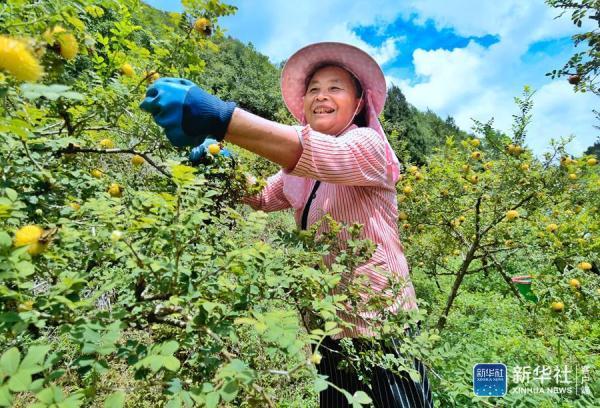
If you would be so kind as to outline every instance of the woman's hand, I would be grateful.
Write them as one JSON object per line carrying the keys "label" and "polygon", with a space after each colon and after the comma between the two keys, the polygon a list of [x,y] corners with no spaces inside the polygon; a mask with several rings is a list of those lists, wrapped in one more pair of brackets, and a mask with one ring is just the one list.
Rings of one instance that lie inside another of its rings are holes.
{"label": "woman's hand", "polygon": [[172,144],[178,147],[201,145],[210,134],[216,141],[220,141],[224,138],[234,110],[236,106],[234,102],[225,102],[213,95],[209,94],[187,79],[165,77],[159,79],[147,88],[146,96],[141,104],[140,108],[152,114],[156,123],[165,129],[166,136]]}

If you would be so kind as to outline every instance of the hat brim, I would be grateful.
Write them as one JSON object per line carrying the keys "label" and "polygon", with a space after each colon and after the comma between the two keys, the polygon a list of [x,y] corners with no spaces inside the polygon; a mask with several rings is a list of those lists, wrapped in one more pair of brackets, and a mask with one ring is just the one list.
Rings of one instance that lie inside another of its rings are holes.
{"label": "hat brim", "polygon": [[387,95],[387,89],[384,75],[379,65],[370,55],[358,48],[347,44],[335,42],[321,42],[312,44],[300,49],[289,58],[282,71],[281,78],[281,89],[284,102],[291,114],[300,122],[304,116],[303,97],[304,96],[307,76],[312,73],[317,66],[329,63],[344,67],[357,77],[363,88],[363,92],[369,90],[371,94],[372,107],[378,116],[383,109]]}

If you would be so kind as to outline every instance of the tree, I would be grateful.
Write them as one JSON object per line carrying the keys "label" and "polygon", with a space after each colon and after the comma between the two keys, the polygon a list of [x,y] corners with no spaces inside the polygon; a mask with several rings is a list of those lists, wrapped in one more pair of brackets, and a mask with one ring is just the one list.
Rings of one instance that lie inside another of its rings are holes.
{"label": "tree", "polygon": [[586,17],[594,21],[597,26],[591,31],[574,35],[572,38],[576,47],[587,42],[587,49],[574,54],[564,66],[563,68],[545,74],[554,78],[569,75],[568,81],[574,86],[575,91],[591,91],[600,96],[600,90],[597,85],[600,66],[600,0],[546,0],[546,3],[555,8],[564,9],[557,18],[561,16],[568,11],[571,11],[571,20],[578,27],[582,27],[582,22]]}

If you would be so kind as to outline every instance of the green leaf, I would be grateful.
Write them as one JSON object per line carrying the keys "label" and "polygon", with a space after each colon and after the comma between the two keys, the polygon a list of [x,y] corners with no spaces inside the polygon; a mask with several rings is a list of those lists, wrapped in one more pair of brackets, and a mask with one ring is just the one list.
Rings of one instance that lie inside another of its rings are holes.
{"label": "green leaf", "polygon": [[25,371],[20,371],[9,378],[8,385],[9,389],[14,392],[23,392],[28,390],[32,382],[31,374]]}
{"label": "green leaf", "polygon": [[320,376],[315,379],[313,383],[313,387],[314,391],[318,393],[328,388],[328,384],[324,377]]}
{"label": "green leaf", "polygon": [[163,355],[171,355],[175,353],[178,349],[179,345],[177,341],[172,340],[161,344],[160,349],[160,354]]}
{"label": "green leaf", "polygon": [[172,356],[167,356],[163,358],[163,364],[166,369],[173,372],[177,371],[180,367],[180,362],[176,357]]}
{"label": "green leaf", "polygon": [[11,246],[12,245],[12,241],[10,236],[7,232],[3,231],[0,231],[0,247],[2,247],[6,248]]}
{"label": "green leaf", "polygon": [[9,375],[14,375],[17,371],[21,358],[20,351],[16,347],[12,347],[3,354],[0,358],[0,370]]}
{"label": "green leaf", "polygon": [[104,408],[120,408],[124,406],[125,398],[125,393],[122,391],[116,391],[111,394],[105,399],[104,404]]}
{"label": "green leaf", "polygon": [[363,391],[356,391],[353,396],[353,399],[354,403],[363,404],[367,404],[372,403],[372,401],[370,397]]}
{"label": "green leaf", "polygon": [[206,408],[216,408],[220,400],[220,396],[218,392],[211,392],[206,395],[206,403],[205,401]]}
{"label": "green leaf", "polygon": [[0,406],[5,407],[13,406],[12,405],[12,397],[10,393],[7,385],[2,385],[4,386],[0,386]]}
{"label": "green leaf", "polygon": [[18,273],[20,277],[25,278],[35,273],[35,269],[34,265],[30,262],[26,261],[20,261],[22,262],[18,262],[15,266]]}
{"label": "green leaf", "polygon": [[14,190],[10,188],[6,188],[5,191],[6,196],[12,201],[16,201],[18,198],[18,193]]}
{"label": "green leaf", "polygon": [[220,390],[220,394],[223,400],[227,402],[232,401],[237,395],[239,390],[239,386],[237,381],[233,380],[235,381],[230,381]]}
{"label": "green leaf", "polygon": [[23,92],[23,96],[28,99],[37,99],[42,97],[54,101],[60,98],[79,100],[83,100],[85,99],[84,95],[73,91],[70,91],[71,87],[66,85],[58,84],[47,85],[39,84],[24,84],[21,88]]}

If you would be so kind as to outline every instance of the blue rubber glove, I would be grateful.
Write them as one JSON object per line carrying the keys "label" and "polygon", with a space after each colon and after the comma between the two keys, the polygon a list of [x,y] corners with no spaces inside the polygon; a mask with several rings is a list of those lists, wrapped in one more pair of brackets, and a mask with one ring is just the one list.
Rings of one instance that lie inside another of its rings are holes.
{"label": "blue rubber glove", "polygon": [[[192,149],[189,155],[189,159],[194,166],[200,163],[210,154],[208,151],[208,146],[215,143],[219,143],[215,139],[207,138],[202,144]],[[232,157],[230,151],[226,148],[221,148],[219,155],[230,158]]]}
{"label": "blue rubber glove", "polygon": [[218,141],[223,140],[234,110],[237,105],[233,102],[226,102],[204,91],[191,81],[185,79],[164,77],[157,80],[147,89],[146,96],[140,105],[140,108],[152,114],[155,121],[158,125],[164,128],[167,137],[173,145],[179,147],[200,145],[209,135]]}

